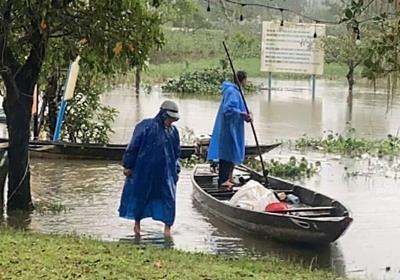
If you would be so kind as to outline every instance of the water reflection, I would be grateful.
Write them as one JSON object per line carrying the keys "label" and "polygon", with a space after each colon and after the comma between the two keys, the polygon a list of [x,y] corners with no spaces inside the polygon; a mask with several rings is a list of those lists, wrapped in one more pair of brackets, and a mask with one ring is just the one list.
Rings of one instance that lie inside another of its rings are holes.
{"label": "water reflection", "polygon": [[18,211],[8,211],[8,213],[1,213],[0,224],[0,225],[4,225],[12,228],[21,230],[25,230],[29,228],[31,224],[32,218],[31,216],[32,214],[28,212]]}
{"label": "water reflection", "polygon": [[[400,219],[394,217],[400,216],[400,209],[396,200],[400,193],[396,179],[398,170],[396,160],[389,167],[386,161],[378,159],[350,160],[333,157],[326,158],[320,154],[306,155],[309,160],[322,160],[323,166],[320,174],[302,183],[339,200],[353,210],[355,220],[347,233],[335,244],[330,247],[330,252],[304,253],[302,249],[298,249],[298,258],[294,251],[285,256],[301,259],[308,263],[317,255],[321,266],[331,265],[337,271],[352,276],[368,277],[372,279],[400,278],[398,272],[400,268],[397,261],[400,257],[400,243],[392,243],[400,233]],[[308,81],[274,81],[270,100],[266,90],[257,95],[247,96],[248,105],[255,117],[255,125],[260,143],[266,143],[279,139],[295,139],[305,134],[319,138],[325,130],[344,134],[351,128],[355,128],[355,135],[367,138],[382,138],[389,134],[397,135],[400,128],[400,101],[386,94],[386,89],[371,90],[370,85],[359,83],[354,91],[354,98],[350,107],[347,101],[347,85],[345,81],[318,81],[316,95],[313,102]],[[264,241],[237,234],[229,229],[223,230],[224,226],[193,207],[191,214],[179,212],[180,220],[200,221],[205,219],[192,235],[180,236],[181,231],[194,231],[190,225],[178,224],[175,246],[183,249],[216,252],[252,253],[254,247],[260,255],[271,251],[277,254],[292,250],[270,244],[263,247]],[[219,103],[219,98],[191,97],[170,97],[177,101],[182,111],[182,118],[177,124],[181,127],[189,126],[198,134],[210,132]],[[165,98],[157,89],[153,94],[140,97],[142,117],[154,115],[157,109],[154,105]],[[121,108],[135,102],[126,92],[116,90],[103,99]],[[294,152],[279,148],[272,152],[269,156],[287,158]],[[114,142],[127,142],[122,125],[113,137]],[[132,124],[138,120],[122,108],[120,118]],[[246,143],[254,143],[252,134],[249,129],[246,133]],[[390,275],[384,269],[388,266],[392,267],[391,272],[396,271],[395,277]],[[122,93],[125,103],[122,107],[119,99]],[[192,208],[185,204],[180,211]],[[382,202],[385,207],[378,207]],[[389,207],[391,215],[386,211]]]}
{"label": "water reflection", "polygon": [[140,236],[134,235],[129,235],[125,237],[119,239],[120,242],[129,243],[137,245],[147,245],[154,246],[159,248],[170,249],[175,247],[174,239],[171,235],[171,237],[166,237],[162,234],[155,234],[152,232],[143,232]]}
{"label": "water reflection", "polygon": [[139,239],[133,235],[133,222],[118,218],[117,211],[123,179],[120,166],[114,163],[94,161],[81,162],[77,161],[40,161],[34,160],[32,166],[32,173],[35,179],[32,188],[35,199],[50,203],[61,203],[68,210],[57,214],[35,212],[27,223],[22,226],[39,231],[53,233],[71,233],[88,235],[107,240],[114,240],[142,245],[149,245],[164,248],[174,248],[193,251],[209,252],[215,254],[242,255],[251,255],[255,256],[272,255],[298,262],[308,266],[331,268],[341,273],[345,270],[340,248],[337,244],[321,248],[312,248],[290,245],[254,236],[246,232],[238,230],[208,215],[198,208],[192,199],[192,189],[190,181],[191,170],[184,169],[179,182],[177,196],[177,212],[176,223],[173,228],[173,239],[165,239],[163,232],[163,224],[147,219],[142,222],[142,234]]}
{"label": "water reflection", "polygon": [[[383,91],[374,92],[366,85],[359,84],[354,93],[354,97],[351,107],[347,102],[347,92],[346,83],[334,81],[318,81],[315,99],[313,101],[309,88],[308,81],[277,81],[273,83],[274,90],[269,101],[267,91],[247,96],[248,105],[254,116],[257,133],[262,142],[270,142],[276,139],[291,139],[300,137],[305,133],[311,136],[320,136],[323,131],[330,130],[341,133],[352,127],[356,128],[356,134],[365,137],[381,137],[390,133],[394,134],[399,130],[400,110],[400,102],[396,99],[391,100],[390,105],[391,110],[387,112],[387,94]],[[143,95],[138,98],[129,90],[125,88],[118,88],[103,97],[104,102],[118,109],[120,113],[117,118],[114,128],[115,133],[112,137],[112,142],[120,143],[129,141],[134,124],[143,118],[154,116],[157,112],[160,103],[167,98],[171,98],[175,100],[180,108],[181,118],[177,124],[180,128],[191,127],[197,135],[211,132],[215,115],[218,109],[220,97],[195,97],[163,96],[159,87],[154,87],[152,93]],[[254,143],[251,131],[249,129],[246,134],[246,142]],[[265,81],[258,80],[255,82],[260,83]]]}
{"label": "water reflection", "polygon": [[195,201],[195,208],[206,217],[208,222],[216,228],[212,235],[223,237],[228,236],[222,244],[224,246],[217,247],[214,253],[218,253],[232,255],[239,255],[243,254],[247,255],[262,256],[268,255],[277,256],[292,261],[304,264],[308,266],[324,268],[332,268],[339,273],[340,271],[344,276],[345,266],[341,252],[340,247],[336,244],[320,246],[310,246],[294,244],[290,244],[259,236],[232,226],[212,216],[208,213]]}

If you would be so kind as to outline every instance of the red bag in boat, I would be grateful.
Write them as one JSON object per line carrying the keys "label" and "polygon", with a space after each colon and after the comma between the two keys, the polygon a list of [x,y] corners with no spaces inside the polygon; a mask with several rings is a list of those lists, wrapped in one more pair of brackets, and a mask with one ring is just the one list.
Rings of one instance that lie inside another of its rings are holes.
{"label": "red bag in boat", "polygon": [[267,204],[265,208],[265,212],[273,212],[286,213],[286,212],[282,210],[288,210],[287,204],[284,202],[275,202]]}

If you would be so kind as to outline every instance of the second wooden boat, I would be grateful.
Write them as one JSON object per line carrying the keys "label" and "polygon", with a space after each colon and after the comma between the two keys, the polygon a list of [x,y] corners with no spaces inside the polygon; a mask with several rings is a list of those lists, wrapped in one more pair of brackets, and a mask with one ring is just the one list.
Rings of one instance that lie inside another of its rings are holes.
{"label": "second wooden boat", "polygon": [[[54,143],[49,141],[31,141],[29,148],[31,157],[42,158],[59,158],[63,159],[108,160],[120,161],[126,148],[127,144],[109,144],[105,145],[93,144],[86,144],[72,143],[58,142]],[[193,155],[204,153],[204,149],[201,149],[197,146],[183,145],[181,148],[181,158],[189,158]],[[274,144],[260,145],[262,153],[266,153],[282,144],[280,143],[276,143]],[[253,145],[246,146],[246,156],[254,156],[258,154],[257,147]],[[0,139],[0,143],[7,143],[9,139],[4,138]]]}

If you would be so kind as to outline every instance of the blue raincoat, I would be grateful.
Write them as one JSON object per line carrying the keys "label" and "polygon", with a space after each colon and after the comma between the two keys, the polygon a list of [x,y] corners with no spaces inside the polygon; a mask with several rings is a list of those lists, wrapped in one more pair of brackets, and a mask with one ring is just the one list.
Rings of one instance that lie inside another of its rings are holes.
{"label": "blue raincoat", "polygon": [[166,118],[166,112],[161,109],[157,116],[152,119],[146,119],[139,123],[135,128],[131,141],[126,150],[123,157],[123,167],[131,170],[131,175],[126,177],[121,199],[119,210],[119,216],[127,219],[140,220],[144,218],[151,217],[155,220],[161,221],[167,225],[173,225],[175,216],[176,185],[180,168],[179,161],[180,151],[180,143],[178,130],[175,126],[165,127],[163,122]]}
{"label": "blue raincoat", "polygon": [[242,113],[246,112],[245,106],[239,90],[238,86],[231,82],[225,81],[222,86],[222,91],[223,97],[216,118],[208,151],[208,160],[215,161],[220,159],[238,164],[243,163],[245,151],[244,128],[244,117]]}

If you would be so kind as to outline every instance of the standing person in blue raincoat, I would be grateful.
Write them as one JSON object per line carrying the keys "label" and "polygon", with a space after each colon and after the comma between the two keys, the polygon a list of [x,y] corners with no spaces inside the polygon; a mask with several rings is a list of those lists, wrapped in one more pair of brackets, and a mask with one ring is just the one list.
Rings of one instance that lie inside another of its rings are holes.
{"label": "standing person in blue raincoat", "polygon": [[218,185],[226,188],[230,190],[235,183],[231,182],[234,165],[243,163],[245,151],[244,126],[244,121],[248,122],[252,121],[252,115],[247,113],[245,107],[244,103],[238,87],[244,87],[247,81],[247,74],[243,71],[237,71],[235,80],[235,84],[229,81],[224,81],[222,85],[222,100],[215,121],[207,157],[209,161],[219,161],[219,176]]}
{"label": "standing person in blue raincoat", "polygon": [[172,123],[179,119],[178,107],[174,102],[167,100],[162,103],[159,113],[153,119],[146,119],[137,124],[134,130],[131,141],[124,154],[123,159],[124,174],[126,178],[121,198],[119,210],[119,216],[128,219],[135,220],[134,231],[135,235],[140,235],[140,231],[141,227],[140,223],[142,219],[149,217],[162,222],[165,224],[164,232],[165,236],[170,236],[175,217],[176,187],[180,170],[179,160],[180,152],[180,142],[178,130]]}

